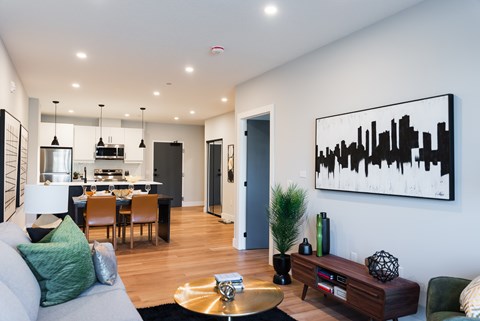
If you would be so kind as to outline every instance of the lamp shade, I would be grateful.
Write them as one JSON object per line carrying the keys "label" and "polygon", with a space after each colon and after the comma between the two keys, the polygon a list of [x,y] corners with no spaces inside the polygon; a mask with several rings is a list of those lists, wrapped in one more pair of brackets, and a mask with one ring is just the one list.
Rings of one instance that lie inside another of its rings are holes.
{"label": "lamp shade", "polygon": [[25,186],[24,207],[25,214],[51,214],[68,212],[68,203],[69,187],[66,185],[39,185],[29,184]]}

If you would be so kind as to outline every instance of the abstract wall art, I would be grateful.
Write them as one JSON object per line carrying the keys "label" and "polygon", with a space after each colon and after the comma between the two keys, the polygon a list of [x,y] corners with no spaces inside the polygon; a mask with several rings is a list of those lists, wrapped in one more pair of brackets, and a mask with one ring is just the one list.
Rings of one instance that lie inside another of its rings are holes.
{"label": "abstract wall art", "polygon": [[315,187],[319,189],[405,196],[446,200],[454,200],[454,167],[453,94],[436,96],[343,114],[316,119],[315,176]]}
{"label": "abstract wall art", "polygon": [[24,204],[24,194],[27,176],[27,168],[28,146],[28,132],[26,128],[21,125],[20,128],[20,135],[19,148],[17,178],[17,187],[16,206],[19,207]]}
{"label": "abstract wall art", "polygon": [[18,150],[19,146],[20,122],[5,110],[1,108],[0,113],[0,176],[4,182],[0,186],[0,222],[8,221],[15,212],[16,208],[17,182]]}

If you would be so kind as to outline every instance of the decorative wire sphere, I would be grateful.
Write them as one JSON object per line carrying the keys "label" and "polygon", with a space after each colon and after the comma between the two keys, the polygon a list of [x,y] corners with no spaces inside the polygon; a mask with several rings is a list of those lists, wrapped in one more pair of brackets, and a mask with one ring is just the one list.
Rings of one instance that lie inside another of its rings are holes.
{"label": "decorative wire sphere", "polygon": [[218,289],[222,297],[220,298],[224,301],[231,301],[234,299],[236,292],[236,290],[233,284],[229,281],[223,281],[225,282],[220,282],[218,285]]}
{"label": "decorative wire sphere", "polygon": [[389,253],[382,250],[377,252],[371,256],[365,259],[365,263],[369,270],[369,274],[376,278],[382,282],[390,281],[399,276],[399,266],[398,259]]}

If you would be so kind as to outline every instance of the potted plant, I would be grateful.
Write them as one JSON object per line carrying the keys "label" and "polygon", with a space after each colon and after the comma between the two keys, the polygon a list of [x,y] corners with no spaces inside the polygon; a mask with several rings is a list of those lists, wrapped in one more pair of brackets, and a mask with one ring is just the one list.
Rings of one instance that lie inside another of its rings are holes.
{"label": "potted plant", "polygon": [[297,241],[300,233],[300,229],[304,221],[307,204],[307,194],[306,190],[299,187],[295,184],[290,184],[285,191],[278,183],[272,189],[272,196],[268,212],[268,216],[274,247],[280,254],[273,254],[273,263],[276,273],[273,279],[273,283],[284,285],[292,283],[289,273],[291,266],[290,255],[286,254]]}

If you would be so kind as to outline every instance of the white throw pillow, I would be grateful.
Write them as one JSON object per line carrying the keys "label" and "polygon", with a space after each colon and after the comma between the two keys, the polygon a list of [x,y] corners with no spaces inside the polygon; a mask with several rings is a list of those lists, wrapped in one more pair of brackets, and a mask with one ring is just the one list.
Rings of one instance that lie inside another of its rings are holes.
{"label": "white throw pillow", "polygon": [[467,317],[476,317],[476,318],[480,317],[480,276],[478,276],[468,284],[466,288],[462,292],[460,296],[460,309],[465,312]]}

